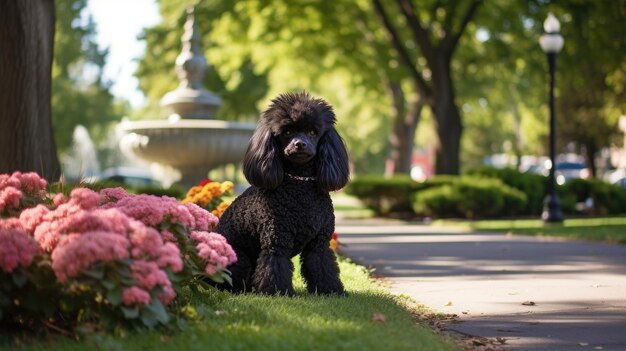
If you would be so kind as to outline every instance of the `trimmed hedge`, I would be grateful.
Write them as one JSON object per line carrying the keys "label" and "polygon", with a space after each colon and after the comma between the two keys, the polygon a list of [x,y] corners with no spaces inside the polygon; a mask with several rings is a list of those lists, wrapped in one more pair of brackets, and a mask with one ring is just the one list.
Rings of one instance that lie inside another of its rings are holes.
{"label": "trimmed hedge", "polygon": [[575,179],[568,182],[562,186],[559,193],[570,197],[575,202],[584,202],[591,197],[593,203],[593,207],[590,212],[595,215],[605,215],[626,214],[626,189],[595,179]]}
{"label": "trimmed hedge", "polygon": [[526,195],[520,191],[506,185],[497,179],[462,176],[454,179],[443,181],[433,177],[433,183],[440,184],[414,194],[413,208],[416,214],[437,217],[454,217],[473,218],[507,216],[519,214],[525,208],[527,201]]}
{"label": "trimmed hedge", "polygon": [[497,168],[484,166],[468,171],[467,175],[482,177],[495,178],[499,179],[505,184],[526,194],[527,198],[527,202],[525,207],[521,213],[531,215],[538,215],[542,213],[544,200],[547,187],[547,178],[541,175],[529,173],[524,173],[512,168]]}
{"label": "trimmed hedge", "polygon": [[[415,182],[407,176],[397,176],[390,178],[379,176],[358,177],[346,187],[346,193],[358,198],[378,216],[387,216],[396,213],[441,217],[463,217],[468,218],[514,216],[538,216],[542,213],[544,200],[547,189],[547,177],[539,175],[520,172],[514,169],[500,169],[489,167],[482,167],[473,170],[462,176],[443,175],[433,177],[422,183]],[[585,211],[594,215],[626,214],[626,189],[597,180],[576,179],[557,187],[562,211],[567,214],[581,213],[576,204],[585,203],[589,197],[593,200],[593,209]]]}
{"label": "trimmed hedge", "polygon": [[412,212],[411,195],[421,187],[420,183],[415,182],[408,176],[395,176],[390,178],[386,178],[382,176],[364,176],[353,179],[343,190],[349,195],[359,198],[364,205],[375,212],[378,216],[401,212]]}

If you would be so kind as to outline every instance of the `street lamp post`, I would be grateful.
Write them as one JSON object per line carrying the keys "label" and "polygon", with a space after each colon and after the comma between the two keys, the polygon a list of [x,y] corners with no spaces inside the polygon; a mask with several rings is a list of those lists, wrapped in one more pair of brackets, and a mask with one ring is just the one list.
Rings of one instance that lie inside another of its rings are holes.
{"label": "street lamp post", "polygon": [[549,148],[551,165],[549,173],[548,193],[544,201],[542,217],[544,222],[559,223],[563,221],[563,215],[560,206],[560,201],[556,192],[555,170],[556,170],[555,154],[556,144],[556,131],[554,97],[555,75],[556,58],[563,46],[564,40],[560,33],[560,23],[552,13],[549,13],[547,18],[544,23],[544,29],[546,33],[540,37],[540,44],[542,49],[547,55],[549,66],[550,79],[549,94],[550,124],[550,135]]}

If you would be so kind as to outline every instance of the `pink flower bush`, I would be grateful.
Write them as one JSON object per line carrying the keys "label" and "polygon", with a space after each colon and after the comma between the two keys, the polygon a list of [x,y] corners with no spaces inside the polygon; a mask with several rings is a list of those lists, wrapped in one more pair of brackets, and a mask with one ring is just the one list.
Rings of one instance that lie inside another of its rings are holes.
{"label": "pink flower bush", "polygon": [[[84,311],[97,311],[107,307],[124,318],[149,327],[168,321],[168,315],[165,309],[176,297],[178,288],[209,278],[221,282],[228,280],[226,267],[236,261],[235,253],[222,235],[213,232],[218,224],[218,217],[192,203],[181,204],[174,198],[131,194],[120,188],[107,188],[98,192],[85,188],[74,188],[69,195],[46,193],[47,182],[36,174],[16,172],[10,175],[0,173],[0,216],[9,218],[0,220],[0,279],[9,283],[0,285],[0,317],[13,314],[18,315],[26,302],[20,300],[25,291],[42,289],[42,294],[50,294],[71,300],[76,291],[93,294],[93,304],[100,304],[99,308],[84,306]],[[41,285],[47,279],[53,279],[52,285]],[[42,319],[50,315],[44,313]]]}
{"label": "pink flower bush", "polygon": [[232,248],[221,234],[195,231],[191,233],[191,237],[196,243],[197,252],[199,257],[206,261],[207,263],[204,269],[209,276],[213,276],[221,271],[226,267],[236,261],[236,256]]}
{"label": "pink flower bush", "polygon": [[148,226],[155,227],[165,223],[179,224],[186,228],[191,228],[195,226],[195,219],[186,207],[173,198],[164,196],[162,197],[141,194],[132,196],[124,195],[118,189],[113,196],[111,191],[109,191],[107,197],[114,200],[103,205],[102,208],[116,208],[128,216],[138,220]]}
{"label": "pink flower bush", "polygon": [[218,217],[197,205],[197,204],[188,202],[182,205],[188,210],[195,222],[192,229],[200,231],[214,231],[219,221]]}
{"label": "pink flower bush", "polygon": [[118,261],[129,257],[129,248],[130,244],[127,238],[116,233],[94,231],[85,233],[71,235],[58,246],[52,253],[52,267],[60,283],[66,283],[68,279],[75,278],[88,268],[97,262],[101,262],[105,263]]}
{"label": "pink flower bush", "polygon": [[17,210],[42,201],[46,194],[47,182],[37,174],[32,172],[24,173],[18,171],[10,175],[6,174],[0,174],[0,214],[5,213],[10,210]]}
{"label": "pink flower bush", "polygon": [[3,218],[0,222],[0,269],[7,273],[12,273],[15,268],[20,267],[26,268],[30,266],[39,251],[39,247],[37,245],[22,228],[18,220],[14,219],[4,220]]}

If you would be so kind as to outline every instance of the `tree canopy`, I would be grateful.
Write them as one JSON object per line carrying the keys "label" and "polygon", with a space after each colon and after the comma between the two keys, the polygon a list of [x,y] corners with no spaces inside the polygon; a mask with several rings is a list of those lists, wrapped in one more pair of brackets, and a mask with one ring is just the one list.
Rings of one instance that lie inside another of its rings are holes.
{"label": "tree canopy", "polygon": [[108,130],[109,124],[121,120],[123,113],[115,104],[113,95],[109,92],[111,83],[103,80],[102,75],[103,68],[106,62],[107,49],[98,47],[95,41],[96,27],[90,15],[85,11],[88,0],[55,0],[56,19],[55,24],[55,41],[54,58],[52,70],[52,119],[55,138],[59,151],[63,151],[71,147],[73,129],[80,124],[87,128],[94,139],[98,140],[103,138]]}
{"label": "tree canopy", "polygon": [[[463,168],[481,164],[485,155],[506,152],[514,154],[545,154],[547,146],[547,62],[537,42],[548,10],[554,12],[561,21],[566,43],[559,60],[557,96],[559,122],[561,145],[572,142],[596,151],[609,144],[608,134],[616,130],[613,119],[624,113],[624,41],[618,28],[622,28],[626,1],[596,2],[589,0],[565,1],[469,1],[347,0],[298,2],[293,0],[228,2],[206,0],[198,3],[196,9],[207,59],[214,67],[204,83],[226,101],[218,118],[254,120],[272,97],[281,91],[306,89],[329,100],[337,109],[340,129],[348,144],[357,172],[381,172],[386,158],[393,159],[399,172],[408,172],[415,144],[424,146],[420,122],[427,116],[435,137],[427,136],[433,144],[438,142],[437,172],[454,173]],[[173,62],[179,51],[185,8],[195,2],[184,0],[160,0],[163,23],[145,31],[147,50],[137,72],[141,87],[154,103],[177,85]],[[600,95],[590,112],[577,106],[591,93]],[[591,68],[580,69],[583,62]],[[600,115],[605,122],[597,123]]]}

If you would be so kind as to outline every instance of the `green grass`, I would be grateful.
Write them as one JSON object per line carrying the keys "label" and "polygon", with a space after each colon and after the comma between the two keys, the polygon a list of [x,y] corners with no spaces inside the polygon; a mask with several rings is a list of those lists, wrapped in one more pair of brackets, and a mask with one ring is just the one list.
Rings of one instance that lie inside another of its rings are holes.
{"label": "green grass", "polygon": [[[100,334],[89,336],[78,342],[59,337],[45,342],[34,342],[18,345],[0,344],[0,350],[44,350],[48,351],[99,350],[172,350],[181,351],[186,350],[352,350],[458,350],[450,339],[434,333],[430,328],[415,321],[412,314],[407,308],[417,308],[411,301],[390,295],[388,291],[370,278],[368,272],[362,267],[341,259],[340,264],[342,279],[349,293],[348,297],[326,297],[307,294],[299,274],[293,279],[298,293],[295,298],[248,295],[231,296],[213,291],[196,299],[198,317],[181,330],[153,331],[142,333],[131,333],[122,338]],[[376,321],[382,316],[385,321]],[[427,313],[418,309],[416,313]]]}
{"label": "green grass", "polygon": [[545,224],[541,219],[495,220],[461,221],[443,220],[435,221],[432,225],[451,226],[456,226],[477,231],[493,231],[540,236],[552,236],[569,238],[574,239],[626,244],[626,217],[602,217],[600,218],[585,218],[567,219],[561,224]]}

